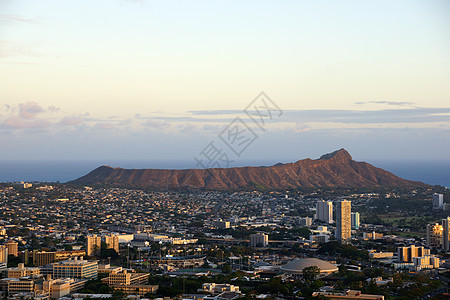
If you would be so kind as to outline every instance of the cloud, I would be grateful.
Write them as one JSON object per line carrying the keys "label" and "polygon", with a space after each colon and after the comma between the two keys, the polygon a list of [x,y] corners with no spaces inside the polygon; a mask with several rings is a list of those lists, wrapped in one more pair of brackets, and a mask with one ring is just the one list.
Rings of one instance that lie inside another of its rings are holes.
{"label": "cloud", "polygon": [[301,132],[306,132],[311,130],[311,127],[306,124],[300,122],[296,122],[295,126],[294,127],[294,132],[300,133]]}
{"label": "cloud", "polygon": [[148,127],[156,128],[160,129],[169,127],[170,126],[169,123],[163,120],[156,120],[150,119],[142,124]]}
{"label": "cloud", "polygon": [[413,106],[414,104],[413,102],[409,102],[393,101],[359,101],[361,102],[356,102],[354,103],[359,105],[372,104],[384,104],[394,106]]}
{"label": "cloud", "polygon": [[31,23],[35,24],[39,24],[40,22],[35,19],[30,18],[26,18],[22,16],[18,15],[14,15],[0,14],[0,21],[13,22]]}
{"label": "cloud", "polygon": [[209,124],[202,126],[202,128],[204,131],[211,132],[215,132],[219,134],[219,133],[223,131],[223,126],[216,125],[212,125]]}
{"label": "cloud", "polygon": [[55,113],[60,111],[60,108],[55,106],[50,106],[49,105],[48,110],[50,113]]}
{"label": "cloud", "polygon": [[42,129],[43,128],[48,128],[52,125],[49,121],[40,119],[36,120],[29,120],[16,116],[12,116],[7,119],[1,125],[1,127],[11,129],[25,129],[38,128]]}
{"label": "cloud", "polygon": [[58,125],[67,126],[76,126],[80,125],[84,123],[84,120],[81,118],[77,116],[67,116],[63,118],[58,123]]}
{"label": "cloud", "polygon": [[[329,122],[352,123],[366,124],[373,123],[403,123],[407,124],[414,123],[445,122],[450,122],[450,117],[446,114],[450,112],[450,108],[405,108],[403,109],[366,110],[284,110],[283,117],[273,119],[272,121],[279,122],[300,122],[304,123],[311,122]],[[218,110],[216,111],[209,110],[205,111],[190,111],[195,115],[203,115],[212,116],[211,123],[220,118],[212,118],[216,115],[243,113],[238,110],[233,111],[227,110]],[[190,121],[197,121],[202,120],[200,117]]]}
{"label": "cloud", "polygon": [[181,133],[185,133],[189,134],[197,131],[197,130],[196,126],[195,126],[191,124],[182,124],[184,125],[180,125],[176,127],[179,128]]}
{"label": "cloud", "polygon": [[104,130],[111,130],[115,127],[110,123],[97,123],[94,127],[95,129]]}
{"label": "cloud", "polygon": [[23,103],[19,104],[19,115],[21,118],[30,120],[34,118],[39,114],[44,112],[44,109],[36,102],[26,102],[28,103]]}

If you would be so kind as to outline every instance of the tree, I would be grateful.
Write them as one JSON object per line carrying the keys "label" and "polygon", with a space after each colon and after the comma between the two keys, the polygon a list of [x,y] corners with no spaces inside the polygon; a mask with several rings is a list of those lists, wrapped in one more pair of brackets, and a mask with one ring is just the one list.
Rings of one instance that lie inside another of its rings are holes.
{"label": "tree", "polygon": [[126,299],[126,296],[123,291],[119,290],[117,290],[113,292],[112,297],[113,300],[122,300]]}
{"label": "tree", "polygon": [[228,264],[224,264],[222,268],[222,272],[225,273],[231,273],[232,270],[230,265]]}
{"label": "tree", "polygon": [[314,281],[320,274],[320,269],[316,266],[309,266],[311,267],[307,267],[302,270],[302,275],[305,280],[310,281]]}

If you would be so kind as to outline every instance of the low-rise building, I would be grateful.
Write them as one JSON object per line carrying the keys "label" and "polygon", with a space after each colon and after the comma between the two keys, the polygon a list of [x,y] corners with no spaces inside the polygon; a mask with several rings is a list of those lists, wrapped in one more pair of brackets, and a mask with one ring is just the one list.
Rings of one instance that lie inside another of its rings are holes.
{"label": "low-rise building", "polygon": [[9,278],[1,279],[0,282],[0,290],[6,293],[7,294],[19,293],[23,292],[26,293],[30,293],[34,292],[34,286],[35,284],[33,280],[29,277],[24,277],[20,278]]}
{"label": "low-rise building", "polygon": [[112,266],[109,264],[99,264],[98,267],[98,273],[101,274],[108,274],[113,273],[111,274],[116,274],[122,271],[123,268],[121,267],[116,267]]}
{"label": "low-rise building", "polygon": [[106,282],[109,286],[113,287],[117,285],[136,285],[148,283],[149,275],[151,274],[147,273],[133,273],[126,271],[128,270],[123,270],[122,272],[116,273],[110,273],[108,277],[103,280],[102,281]]}
{"label": "low-rise building", "polygon": [[383,239],[383,234],[381,233],[377,233],[374,231],[372,232],[364,232],[363,235],[363,239],[366,240],[372,240]]}
{"label": "low-rise building", "polygon": [[428,269],[439,268],[439,258],[433,255],[426,255],[422,257],[414,257],[413,260],[414,268],[418,271],[422,270],[423,269]]}
{"label": "low-rise building", "polygon": [[383,259],[392,258],[394,257],[394,253],[392,252],[382,252],[370,251],[369,253],[369,257],[372,259]]}
{"label": "low-rise building", "polygon": [[80,259],[76,257],[64,261],[58,262],[52,264],[53,268],[53,278],[78,278],[83,279],[85,278],[90,279],[94,279],[98,277],[98,262],[91,260],[84,260],[82,256]]}
{"label": "low-rise building", "polygon": [[55,279],[51,279],[51,276],[49,275],[40,287],[43,291],[43,292],[48,294],[52,299],[58,299],[75,291],[82,289],[85,285],[87,281],[86,279],[65,278]]}
{"label": "low-rise building", "polygon": [[19,278],[29,276],[39,275],[40,273],[40,269],[35,267],[25,267],[23,263],[19,263],[17,268],[8,268],[7,271],[7,278]]}
{"label": "low-rise building", "polygon": [[144,295],[148,293],[155,293],[159,287],[156,285],[148,285],[149,273],[138,273],[128,272],[126,269],[121,272],[117,273],[110,273],[108,277],[101,280],[112,288],[116,290],[120,290],[127,294]]}
{"label": "low-rise building", "polygon": [[204,292],[209,293],[215,295],[225,292],[239,292],[239,286],[235,286],[230,284],[223,284],[209,283],[205,283],[201,286],[203,287],[197,291],[202,292]]}
{"label": "low-rise building", "polygon": [[382,295],[362,294],[361,291],[353,290],[346,290],[348,291],[337,293],[339,292],[315,292],[311,295],[314,297],[318,297],[319,296],[324,297],[327,299],[333,300],[348,299],[354,299],[375,300],[384,300],[384,296]]}

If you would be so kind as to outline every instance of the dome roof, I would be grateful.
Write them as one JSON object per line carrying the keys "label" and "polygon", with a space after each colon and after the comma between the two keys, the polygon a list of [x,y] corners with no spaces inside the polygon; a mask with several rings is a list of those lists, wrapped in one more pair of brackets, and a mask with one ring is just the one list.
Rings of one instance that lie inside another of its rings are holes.
{"label": "dome roof", "polygon": [[320,270],[321,273],[331,273],[339,270],[338,269],[335,265],[334,265],[326,261],[314,258],[297,258],[280,267],[281,270],[286,272],[289,273],[301,273],[303,269],[309,267],[313,266],[317,266]]}

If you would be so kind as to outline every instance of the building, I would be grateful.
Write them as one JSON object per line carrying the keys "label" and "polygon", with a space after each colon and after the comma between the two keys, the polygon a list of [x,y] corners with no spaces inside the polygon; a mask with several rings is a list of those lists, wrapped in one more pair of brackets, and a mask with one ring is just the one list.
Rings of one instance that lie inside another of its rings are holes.
{"label": "building", "polygon": [[336,211],[336,233],[335,235],[337,240],[338,240],[342,243],[349,243],[351,239],[351,201],[344,200],[337,202]]}
{"label": "building", "polygon": [[161,266],[168,266],[172,268],[174,267],[181,268],[196,268],[202,266],[205,262],[205,255],[195,255],[193,256],[154,256],[148,257],[148,261],[151,267],[155,268],[159,268]]}
{"label": "building", "polygon": [[372,240],[383,239],[383,233],[377,233],[374,231],[372,232],[364,232],[363,235],[363,239],[366,240]]}
{"label": "building", "polygon": [[304,218],[299,218],[299,225],[307,227],[310,227],[312,224],[312,218],[310,217],[302,217]]}
{"label": "building", "polygon": [[7,278],[19,278],[29,276],[39,275],[40,273],[40,269],[35,267],[25,267],[23,263],[19,263],[17,268],[8,268],[7,271]]}
{"label": "building", "polygon": [[330,201],[327,201],[321,200],[317,202],[316,207],[316,219],[329,223],[333,223],[333,203]]}
{"label": "building", "polygon": [[8,260],[8,250],[6,246],[4,245],[0,245],[0,264],[7,264]]}
{"label": "building", "polygon": [[309,236],[309,241],[320,244],[323,243],[327,243],[329,240],[329,235],[325,234],[314,234]]}
{"label": "building", "polygon": [[124,269],[121,267],[116,267],[112,266],[109,264],[101,264],[99,265],[98,266],[98,273],[101,274],[111,274],[109,273],[115,274],[120,272]]}
{"label": "building", "polygon": [[9,240],[5,245],[7,247],[8,251],[8,255],[12,255],[16,257],[18,256],[18,244],[17,242],[13,240]]}
{"label": "building", "polygon": [[105,236],[105,241],[107,250],[108,249],[114,249],[118,254],[119,252],[119,236],[112,234],[110,235]]}
{"label": "building", "polygon": [[114,290],[120,290],[124,293],[130,295],[130,294],[135,295],[144,296],[149,293],[155,293],[158,289],[158,285],[116,285],[115,287],[114,285]]}
{"label": "building", "polygon": [[148,273],[132,273],[125,270],[118,273],[110,273],[107,278],[102,279],[102,282],[106,283],[111,287],[116,290],[120,290],[127,294],[144,295],[148,293],[155,293],[159,287],[156,285],[148,285],[148,282],[150,274]]}
{"label": "building", "polygon": [[214,226],[219,229],[227,229],[231,227],[229,226],[231,226],[229,221],[228,221],[219,220],[214,222]]}
{"label": "building", "polygon": [[303,269],[314,266],[318,267],[320,271],[320,275],[324,276],[338,271],[338,267],[326,261],[315,258],[297,258],[281,266],[280,270],[289,275],[296,277],[301,277]]}
{"label": "building", "polygon": [[101,246],[101,237],[96,235],[88,235],[86,238],[86,255],[89,256],[93,256],[98,255],[100,254]]}
{"label": "building", "polygon": [[22,259],[25,264],[28,265],[31,263],[35,266],[42,266],[53,263],[59,261],[66,260],[72,257],[79,256],[83,256],[87,254],[84,250],[62,251],[51,252],[41,251],[36,250],[32,251],[26,250],[22,252]]}
{"label": "building", "polygon": [[267,247],[268,245],[268,234],[258,233],[256,234],[251,234],[250,237],[250,246],[253,247]]}
{"label": "building", "polygon": [[428,269],[439,268],[439,258],[433,255],[426,255],[422,257],[414,257],[413,260],[414,267],[416,271],[419,271],[423,269]]}
{"label": "building", "polygon": [[443,206],[442,210],[445,211],[450,211],[450,203],[444,203]]}
{"label": "building", "polygon": [[225,284],[209,283],[203,283],[202,288],[197,291],[202,292],[203,292],[215,295],[225,292],[239,292],[239,286],[237,286],[229,284],[223,283]]}
{"label": "building", "polygon": [[327,299],[334,300],[347,299],[351,299],[372,300],[384,300],[384,296],[382,295],[362,294],[361,291],[353,290],[348,290],[346,291],[341,293],[335,292],[315,292],[311,295],[314,297],[319,297],[317,296],[323,297]]}
{"label": "building", "polygon": [[443,194],[434,193],[432,199],[432,208],[435,210],[441,210],[443,207],[444,202],[443,201]]}
{"label": "building", "polygon": [[427,233],[426,237],[427,245],[428,248],[442,248],[443,244],[443,226],[438,223],[434,224],[427,224]]}
{"label": "building", "polygon": [[6,294],[25,293],[30,293],[34,292],[35,283],[32,279],[28,277],[23,277],[25,278],[9,278],[1,279],[0,282],[0,290],[6,293]]}
{"label": "building", "polygon": [[448,218],[442,220],[442,226],[443,230],[442,239],[442,249],[445,251],[450,251],[450,217],[446,217]]}
{"label": "building", "polygon": [[353,213],[351,213],[351,224],[352,228],[357,229],[359,229],[360,223],[360,214],[357,212]]}
{"label": "building", "polygon": [[61,279],[52,279],[49,274],[46,279],[45,279],[40,287],[43,291],[51,297],[51,299],[58,299],[73,292],[83,288],[88,280],[84,279],[65,278]]}
{"label": "building", "polygon": [[67,278],[92,279],[96,279],[98,275],[98,261],[84,260],[82,256],[80,259],[76,257],[64,261],[58,262],[52,264],[53,268],[53,278]]}
{"label": "building", "polygon": [[408,247],[398,247],[397,254],[397,260],[401,262],[403,262],[412,263],[414,257],[422,257],[430,254],[430,250],[425,248],[422,246],[416,247],[418,246],[412,245]]}
{"label": "building", "polygon": [[395,257],[393,252],[380,252],[373,251],[369,252],[369,257],[372,259],[386,259]]}
{"label": "building", "polygon": [[111,287],[113,287],[119,285],[140,285],[148,283],[150,273],[133,273],[126,271],[128,270],[123,270],[122,272],[116,273],[110,273],[108,277],[106,278],[105,282]]}
{"label": "building", "polygon": [[26,189],[31,188],[33,185],[30,183],[23,183],[23,188]]}

